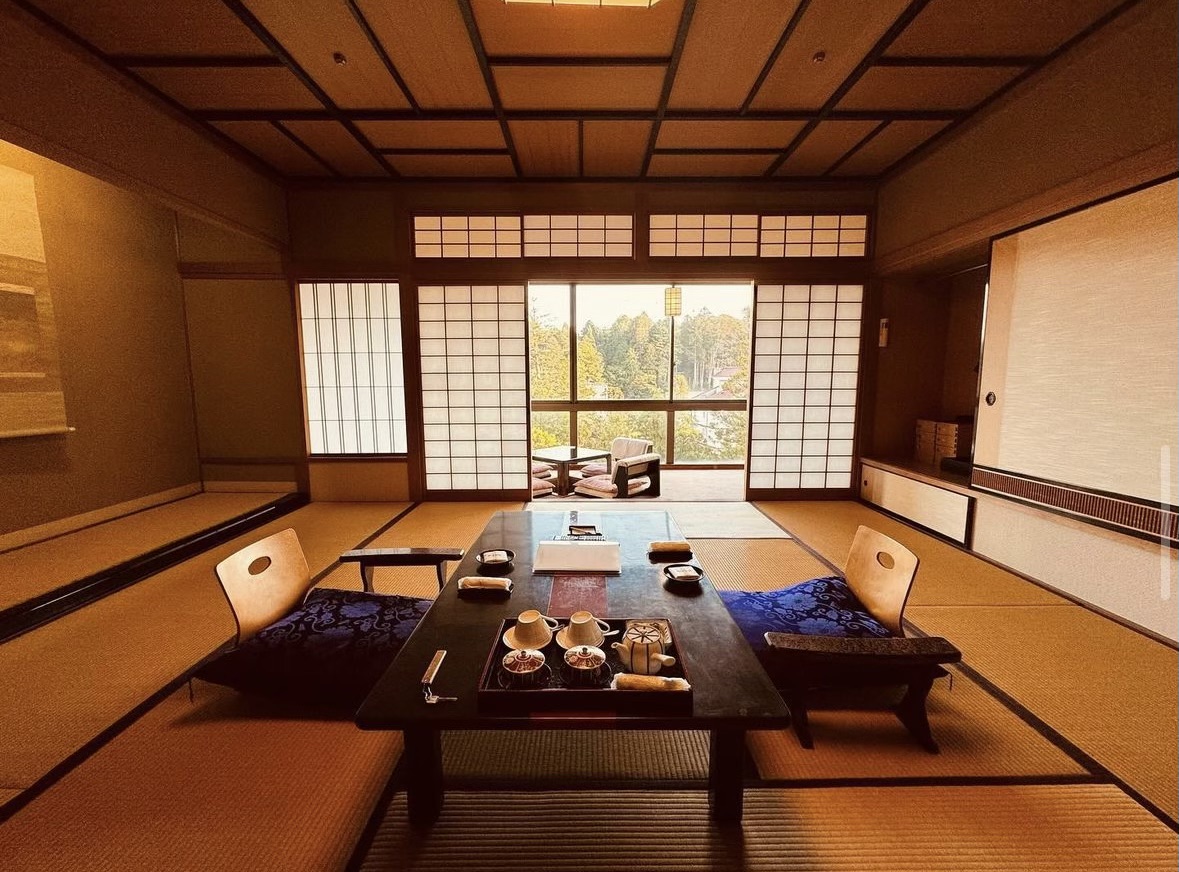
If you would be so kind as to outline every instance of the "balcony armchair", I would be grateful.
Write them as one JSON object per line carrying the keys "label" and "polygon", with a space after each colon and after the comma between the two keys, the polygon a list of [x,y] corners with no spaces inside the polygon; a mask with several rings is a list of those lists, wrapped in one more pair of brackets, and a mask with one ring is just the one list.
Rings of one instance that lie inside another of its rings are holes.
{"label": "balcony armchair", "polygon": [[599,475],[581,479],[574,488],[575,494],[600,498],[628,498],[641,494],[652,497],[660,495],[660,456],[652,452],[616,460],[612,475]]}
{"label": "balcony armchair", "polygon": [[927,752],[938,753],[924,706],[935,679],[948,674],[941,665],[961,660],[960,651],[944,638],[905,638],[903,626],[903,612],[919,560],[908,548],[882,534],[861,525],[856,534],[843,575],[814,579],[781,590],[758,593],[720,591],[723,600],[790,707],[794,729],[803,748],[814,748],[807,715],[807,693],[820,688],[906,685],[906,693],[894,710],[899,720]]}
{"label": "balcony armchair", "polygon": [[363,591],[312,587],[312,578],[295,530],[285,529],[241,549],[218,564],[215,571],[238,627],[235,648],[202,668],[197,677],[246,692],[309,703],[349,717],[384,672],[433,600],[372,592],[373,569],[383,566],[435,566],[441,588],[446,562],[461,559],[463,549],[407,548],[348,551],[340,561],[360,565]]}
{"label": "balcony armchair", "polygon": [[578,471],[583,478],[589,478],[601,475],[610,475],[612,466],[624,459],[636,457],[654,452],[654,443],[647,439],[624,437],[616,437],[611,444],[611,456],[609,462],[595,461],[583,465]]}

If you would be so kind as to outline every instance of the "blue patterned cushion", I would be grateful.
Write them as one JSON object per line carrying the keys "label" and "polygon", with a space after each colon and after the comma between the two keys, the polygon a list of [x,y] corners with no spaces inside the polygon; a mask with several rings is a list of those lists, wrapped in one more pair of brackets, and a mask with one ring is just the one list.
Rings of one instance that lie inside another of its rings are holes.
{"label": "blue patterned cushion", "polygon": [[768,647],[763,636],[767,632],[850,637],[887,637],[892,635],[887,628],[868,613],[852,593],[845,580],[835,575],[806,581],[785,589],[765,592],[718,591],[753,650],[759,652]]}
{"label": "blue patterned cushion", "polygon": [[429,607],[431,600],[325,588],[312,590],[303,606],[258,633],[255,637],[205,667],[197,677],[252,693],[331,706],[351,715],[394,658]]}

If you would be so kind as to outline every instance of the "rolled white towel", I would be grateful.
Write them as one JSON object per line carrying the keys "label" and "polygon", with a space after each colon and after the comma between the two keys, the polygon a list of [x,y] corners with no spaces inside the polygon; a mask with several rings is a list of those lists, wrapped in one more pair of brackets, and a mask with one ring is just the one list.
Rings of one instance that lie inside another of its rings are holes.
{"label": "rolled white towel", "polygon": [[619,673],[614,676],[611,687],[618,690],[688,691],[692,686],[683,678],[648,675],[639,675],[624,673]]}
{"label": "rolled white towel", "polygon": [[469,576],[458,579],[458,590],[488,590],[512,592],[513,586],[511,579],[474,576]]}

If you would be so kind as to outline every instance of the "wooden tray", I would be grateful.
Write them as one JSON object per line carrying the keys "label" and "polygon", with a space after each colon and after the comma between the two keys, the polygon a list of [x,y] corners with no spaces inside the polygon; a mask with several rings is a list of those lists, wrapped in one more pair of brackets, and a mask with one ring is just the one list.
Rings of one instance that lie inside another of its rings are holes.
{"label": "wooden tray", "polygon": [[502,658],[510,650],[502,640],[503,634],[517,622],[513,617],[502,622],[480,678],[477,693],[479,709],[490,712],[523,714],[545,711],[602,711],[636,715],[692,715],[692,691],[660,691],[614,690],[609,687],[612,675],[625,671],[612,644],[620,638],[627,622],[635,620],[660,620],[668,625],[671,641],[668,653],[677,657],[677,663],[658,672],[659,676],[683,678],[692,683],[678,651],[674,628],[668,619],[652,616],[606,620],[612,630],[618,630],[617,635],[607,636],[602,648],[610,674],[603,676],[600,686],[570,685],[563,658],[564,651],[554,639],[542,649],[546,659],[546,673],[529,686],[516,688],[502,665]]}

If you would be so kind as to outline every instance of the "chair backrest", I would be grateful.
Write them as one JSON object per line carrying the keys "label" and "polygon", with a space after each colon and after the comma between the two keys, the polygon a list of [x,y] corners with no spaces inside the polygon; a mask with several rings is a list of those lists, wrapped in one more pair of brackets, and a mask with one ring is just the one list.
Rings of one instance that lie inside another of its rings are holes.
{"label": "chair backrest", "polygon": [[611,443],[611,455],[615,460],[628,458],[652,452],[654,448],[654,443],[646,439],[638,439],[627,437],[616,437]]}
{"label": "chair backrest", "polygon": [[310,572],[296,533],[288,528],[243,548],[216,565],[216,574],[234,613],[238,628],[238,644],[245,642],[263,629],[289,613],[303,601],[311,583]]}
{"label": "chair backrest", "polygon": [[914,553],[888,536],[864,526],[860,526],[854,538],[845,569],[845,577],[853,593],[869,612],[896,636],[903,636],[902,620],[904,608],[919,561]]}

